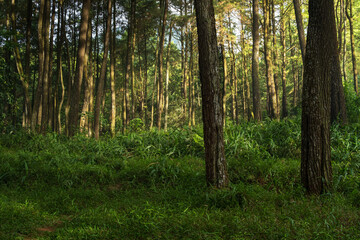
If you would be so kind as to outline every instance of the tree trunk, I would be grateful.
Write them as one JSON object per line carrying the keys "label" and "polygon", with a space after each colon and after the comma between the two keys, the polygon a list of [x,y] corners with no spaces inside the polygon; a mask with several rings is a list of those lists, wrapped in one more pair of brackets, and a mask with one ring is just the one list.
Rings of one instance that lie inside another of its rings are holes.
{"label": "tree trunk", "polygon": [[270,29],[270,21],[269,0],[264,0],[263,2],[264,14],[264,47],[265,53],[266,71],[267,83],[269,91],[269,105],[270,109],[269,114],[270,118],[275,119],[279,119],[280,115],[279,116],[279,111],[277,103],[276,88],[274,80],[273,69],[272,56],[271,37],[269,29]]}
{"label": "tree trunk", "polygon": [[87,31],[89,23],[90,16],[91,0],[83,0],[83,4],[81,21],[80,25],[79,46],[77,60],[76,74],[75,77],[74,86],[72,87],[71,102],[69,117],[69,136],[73,136],[78,128],[79,116],[80,97],[82,84],[83,76],[85,61],[85,54],[87,35]]}
{"label": "tree trunk", "polygon": [[287,106],[287,100],[286,81],[286,33],[285,12],[285,8],[284,3],[281,3],[281,13],[280,32],[281,36],[282,54],[282,63],[281,67],[282,77],[282,88],[283,92],[282,97],[282,116],[283,118],[287,117],[288,113]]}
{"label": "tree trunk", "polygon": [[330,111],[331,71],[334,57],[332,48],[336,46],[336,33],[335,24],[334,5],[333,0],[309,0],[309,15],[308,36],[306,46],[306,52],[304,66],[303,100],[302,105],[302,137],[301,176],[302,182],[309,194],[319,194],[328,190],[332,184],[332,174],[330,150]]}
{"label": "tree trunk", "polygon": [[231,70],[232,88],[232,111],[233,121],[237,123],[235,124],[238,124],[238,99],[237,95],[238,91],[238,81],[237,76],[236,59],[233,47],[233,43],[231,42],[229,43],[231,55]]}
{"label": "tree trunk", "polygon": [[[28,85],[29,85],[31,77],[30,63],[31,57],[31,35],[32,15],[32,0],[28,0],[27,3],[27,16],[26,37],[26,42],[25,63],[25,78]],[[27,103],[25,102],[25,118],[26,118],[25,122],[25,126],[26,128],[30,128],[31,120],[31,105],[29,96],[28,92],[26,97],[26,91],[24,91],[25,93],[25,100]]]}
{"label": "tree trunk", "polygon": [[49,68],[48,79],[48,122],[47,124],[49,128],[53,131],[55,130],[54,125],[54,103],[53,105],[54,99],[54,95],[52,85],[52,78],[53,70],[52,72],[53,66],[53,56],[54,40],[53,35],[54,37],[55,21],[55,1],[53,1],[51,17],[51,26],[50,35],[49,56],[49,65],[48,70]]}
{"label": "tree trunk", "polygon": [[[29,127],[30,120],[30,116],[31,108],[29,94],[28,92],[29,86],[28,80],[30,79],[29,75],[29,71],[25,76],[21,61],[20,51],[18,47],[18,45],[16,33],[16,19],[14,10],[15,6],[15,0],[11,0],[11,18],[12,26],[14,34],[13,36],[14,48],[14,56],[17,69],[19,76],[24,92],[24,108],[25,112],[23,122],[23,127]],[[26,60],[26,64],[30,64],[27,62]]]}
{"label": "tree trunk", "polygon": [[116,112],[116,94],[115,81],[116,83],[115,76],[115,68],[116,58],[115,53],[116,45],[115,47],[116,39],[116,23],[115,25],[116,6],[114,2],[113,19],[113,29],[111,42],[110,57],[110,72],[111,102],[110,124],[110,126],[111,136],[114,137],[115,136]]}
{"label": "tree trunk", "polygon": [[302,17],[300,0],[293,0],[294,7],[296,20],[298,32],[299,39],[301,52],[302,54],[302,59],[304,62],[305,55],[306,41],[304,29],[303,25],[303,21]]}
{"label": "tree trunk", "polygon": [[91,75],[89,73],[92,66],[89,62],[91,51],[92,37],[91,22],[89,22],[89,24],[87,32],[87,42],[85,52],[84,76],[84,80],[85,80],[84,84],[85,90],[83,104],[80,120],[80,131],[83,132],[88,130],[89,116],[89,115],[90,94],[92,82],[91,84],[92,79]]}
{"label": "tree trunk", "polygon": [[159,47],[159,55],[158,62],[159,60],[158,66],[159,70],[158,77],[158,88],[157,119],[157,126],[159,131],[161,128],[162,119],[163,105],[163,97],[164,93],[163,84],[163,63],[165,32],[166,23],[167,19],[168,5],[168,0],[162,0],[164,1],[164,5],[162,11],[163,11],[162,22],[160,38]]}
{"label": "tree trunk", "polygon": [[42,108],[41,129],[41,133],[45,133],[48,127],[49,109],[49,83],[50,77],[49,79],[50,73],[49,75],[50,69],[49,70],[50,54],[50,41],[49,37],[50,23],[50,8],[51,2],[50,0],[46,0],[46,3],[44,11],[44,20],[45,26],[43,26],[43,32],[42,32],[44,39],[43,37],[44,51],[44,58],[43,79],[43,83],[42,104]]}
{"label": "tree trunk", "polygon": [[350,35],[351,48],[352,58],[353,73],[354,89],[357,95],[358,93],[359,95],[358,84],[358,78],[357,65],[355,47],[354,31],[353,26],[353,0],[346,0],[346,14],[349,21]]}
{"label": "tree trunk", "polygon": [[[64,100],[65,92],[64,81],[63,77],[62,64],[62,44],[64,40],[65,30],[64,14],[63,1],[60,1],[59,6],[60,10],[59,11],[58,20],[59,18],[59,24],[57,40],[58,40],[57,45],[57,65],[58,73],[56,85],[56,89],[54,97],[54,104],[55,110],[56,108],[55,115],[56,119],[54,119],[55,123],[55,131],[57,131],[60,135],[62,131],[61,126],[61,111]],[[61,85],[61,96],[59,104],[57,104],[57,99],[58,87],[59,81]]]}
{"label": "tree trunk", "polygon": [[167,50],[166,69],[166,73],[165,92],[165,104],[164,102],[165,107],[164,120],[164,130],[167,131],[168,119],[168,112],[169,94],[169,90],[168,90],[170,74],[170,53],[171,47],[172,29],[172,21],[170,24],[169,37]]}
{"label": "tree trunk", "polygon": [[259,46],[260,42],[259,27],[259,22],[260,18],[259,11],[259,0],[253,0],[253,21],[252,30],[253,40],[252,61],[252,76],[253,98],[253,107],[254,117],[255,121],[260,121],[261,119],[261,113],[260,96],[259,75]]}
{"label": "tree trunk", "polygon": [[271,10],[270,14],[271,20],[272,37],[273,41],[273,46],[272,44],[273,52],[272,50],[273,56],[273,70],[275,87],[276,99],[276,106],[278,110],[280,117],[280,107],[279,92],[278,73],[278,64],[277,66],[278,59],[277,61],[278,53],[277,43],[276,34],[276,28],[275,9],[275,5],[274,0],[271,0],[271,7],[270,5]]}
{"label": "tree trunk", "polygon": [[151,101],[151,112],[150,129],[154,128],[153,127],[154,121],[154,117],[155,99],[155,91],[157,86],[156,82],[157,84],[156,78],[157,80],[157,72],[158,68],[157,66],[158,62],[158,58],[159,44],[158,45],[159,40],[159,36],[158,34],[156,45],[155,55],[154,70],[153,88],[152,92]]}
{"label": "tree trunk", "polygon": [[218,188],[225,188],[228,186],[229,182],[225,157],[224,150],[223,121],[222,97],[222,93],[220,85],[220,80],[218,58],[217,41],[215,23],[214,10],[212,1],[195,0],[196,17],[198,34],[199,61],[199,65],[202,94],[202,103],[204,130],[205,156],[206,168],[206,175],[207,183]]}
{"label": "tree trunk", "polygon": [[112,0],[108,0],[108,9],[107,14],[106,29],[104,43],[104,51],[100,75],[97,92],[96,99],[95,107],[94,122],[94,135],[95,139],[99,140],[100,120],[100,110],[103,97],[104,89],[106,74],[106,68],[108,55],[110,38],[111,31],[112,7]]}

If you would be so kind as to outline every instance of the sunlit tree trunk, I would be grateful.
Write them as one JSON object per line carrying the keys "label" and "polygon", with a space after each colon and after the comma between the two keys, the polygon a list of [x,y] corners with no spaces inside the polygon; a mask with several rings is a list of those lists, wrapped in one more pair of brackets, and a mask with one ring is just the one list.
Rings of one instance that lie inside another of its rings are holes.
{"label": "sunlit tree trunk", "polygon": [[112,7],[112,0],[108,0],[107,19],[106,24],[106,28],[104,42],[104,51],[100,75],[97,92],[96,97],[95,107],[94,120],[94,135],[95,139],[99,139],[100,133],[100,110],[103,97],[106,74],[106,68],[108,55],[110,38],[111,31]]}
{"label": "sunlit tree trunk", "polygon": [[280,115],[279,116],[279,111],[277,103],[276,88],[274,80],[273,70],[272,55],[271,39],[270,28],[270,21],[269,0],[264,0],[263,2],[264,18],[264,47],[265,53],[266,73],[267,83],[269,91],[269,114],[270,118],[275,119],[279,119]]}
{"label": "sunlit tree trunk", "polygon": [[80,120],[80,131],[83,132],[87,131],[88,127],[89,113],[90,96],[91,86],[91,82],[90,82],[92,79],[90,74],[89,73],[92,66],[89,62],[91,50],[92,39],[91,34],[92,32],[91,27],[91,23],[89,23],[89,25],[87,33],[87,43],[85,53],[84,75],[84,81],[85,79],[84,85],[85,89],[83,105]]}
{"label": "sunlit tree trunk", "polygon": [[351,50],[352,56],[353,76],[354,85],[354,89],[357,94],[359,94],[358,85],[358,78],[357,65],[355,47],[355,43],[353,21],[353,0],[346,0],[346,14],[349,21],[350,35]]}
{"label": "sunlit tree trunk", "polygon": [[270,12],[272,36],[272,46],[273,52],[272,50],[273,56],[272,60],[273,64],[273,69],[274,79],[276,98],[276,106],[280,116],[280,107],[279,92],[278,73],[278,63],[277,65],[278,59],[278,51],[276,33],[276,25],[277,27],[275,16],[275,0],[271,0],[271,4],[270,6],[271,12]]}
{"label": "sunlit tree trunk", "polygon": [[162,9],[163,13],[162,20],[161,32],[160,36],[159,49],[159,55],[158,62],[159,60],[158,66],[159,70],[158,79],[158,92],[157,121],[157,125],[159,131],[161,128],[162,119],[163,105],[164,105],[163,100],[164,91],[163,82],[163,58],[165,34],[165,30],[167,18],[168,6],[168,0],[162,0],[164,1]]}
{"label": "sunlit tree trunk", "polygon": [[252,76],[253,98],[253,108],[254,118],[257,122],[261,120],[261,113],[260,96],[259,75],[259,44],[260,44],[259,25],[260,18],[259,11],[259,0],[253,0],[253,17],[252,30],[253,40],[252,61]]}
{"label": "sunlit tree trunk", "polygon": [[79,120],[79,116],[80,96],[83,78],[84,69],[85,61],[85,54],[87,35],[88,28],[90,16],[91,0],[84,0],[83,3],[82,13],[80,26],[79,45],[77,58],[76,71],[74,85],[72,88],[71,101],[69,116],[69,136],[73,136],[77,130],[79,126],[78,127]]}
{"label": "sunlit tree trunk", "polygon": [[158,60],[159,42],[159,35],[158,33],[156,44],[155,56],[154,71],[153,87],[152,91],[151,102],[151,111],[150,128],[151,129],[153,128],[154,120],[155,102],[155,94],[157,86],[157,74],[158,66],[157,68]]}
{"label": "sunlit tree trunk", "polygon": [[[30,106],[29,90],[29,82],[28,84],[29,79],[28,74],[25,75],[22,65],[21,59],[20,52],[18,45],[16,25],[15,9],[15,0],[11,0],[11,18],[13,34],[12,38],[14,43],[14,56],[17,69],[24,93],[24,106],[25,114],[22,116],[24,117],[23,122],[23,127],[29,127],[31,107]],[[25,52],[29,54],[31,53]],[[26,62],[26,64],[30,64],[28,63]]]}
{"label": "sunlit tree trunk", "polygon": [[170,54],[171,46],[172,30],[172,26],[173,22],[170,23],[169,37],[167,50],[166,69],[166,73],[165,92],[165,98],[164,96],[165,101],[164,106],[165,104],[164,117],[164,130],[167,131],[168,123],[168,114],[169,96],[169,88],[170,68]]}
{"label": "sunlit tree trunk", "polygon": [[304,61],[306,45],[305,34],[303,25],[303,21],[301,9],[301,5],[300,1],[302,0],[293,0],[293,2],[295,13],[296,20],[297,26],[298,34],[300,45],[301,52],[302,56],[302,60]]}
{"label": "sunlit tree trunk", "polygon": [[288,113],[287,106],[287,100],[286,81],[286,33],[285,4],[281,3],[281,12],[280,31],[281,36],[282,54],[282,63],[281,67],[282,79],[282,88],[283,92],[282,97],[282,116],[283,118],[287,117]]}

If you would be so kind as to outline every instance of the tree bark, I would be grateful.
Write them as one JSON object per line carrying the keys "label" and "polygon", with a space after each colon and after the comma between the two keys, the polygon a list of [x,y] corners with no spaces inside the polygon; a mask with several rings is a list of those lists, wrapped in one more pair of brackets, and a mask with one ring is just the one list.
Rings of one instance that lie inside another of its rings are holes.
{"label": "tree bark", "polygon": [[165,91],[165,95],[164,97],[165,101],[164,106],[165,104],[164,121],[164,130],[167,131],[168,123],[168,114],[169,92],[168,85],[169,87],[170,69],[170,54],[171,46],[172,30],[172,26],[173,22],[170,23],[169,37],[167,50],[166,69],[166,74]]}
{"label": "tree bark", "polygon": [[89,62],[91,51],[92,37],[91,22],[89,22],[89,24],[87,32],[87,42],[85,51],[84,78],[84,84],[85,90],[82,111],[81,110],[80,125],[80,131],[83,132],[88,130],[89,116],[90,95],[92,84],[92,77],[90,73],[89,75],[92,66]]}
{"label": "tree bark", "polygon": [[282,79],[282,88],[283,92],[282,97],[282,116],[283,118],[287,117],[288,113],[287,106],[287,100],[286,81],[286,33],[285,8],[284,3],[281,3],[281,13],[280,32],[281,36],[282,54],[282,63],[281,67]]}
{"label": "tree bark", "polygon": [[108,55],[110,38],[111,31],[112,7],[112,0],[108,0],[108,7],[107,14],[106,29],[104,43],[104,51],[100,75],[97,92],[96,99],[95,107],[94,122],[94,136],[98,141],[100,134],[100,110],[103,97],[106,74],[106,68]]}
{"label": "tree bark", "polygon": [[41,131],[44,135],[48,127],[49,109],[49,80],[50,80],[49,76],[50,68],[49,70],[50,54],[50,41],[49,37],[50,25],[50,8],[51,2],[50,0],[46,0],[46,2],[44,12],[44,20],[45,26],[43,26],[43,30],[42,32],[44,39],[43,37],[44,51],[44,62],[43,75],[42,73],[43,78],[42,83],[43,81],[42,104],[42,110],[41,127]]}
{"label": "tree bark", "polygon": [[214,10],[212,1],[195,0],[196,17],[198,34],[199,64],[202,98],[202,106],[204,129],[205,157],[206,167],[206,175],[207,183],[218,188],[225,188],[228,186],[229,182],[225,157],[224,150],[223,121],[222,97],[222,93],[220,85],[220,79],[218,59],[217,41],[215,23]]}
{"label": "tree bark", "polygon": [[78,50],[77,63],[74,85],[72,88],[71,101],[69,116],[69,136],[73,136],[78,128],[79,116],[80,97],[83,78],[84,67],[85,63],[85,53],[86,47],[87,33],[89,22],[90,16],[91,0],[83,0],[83,5],[81,21],[80,25],[79,46]]}
{"label": "tree bark", "polygon": [[306,41],[304,29],[303,25],[303,21],[302,17],[300,0],[293,0],[294,7],[296,20],[298,33],[300,45],[301,52],[302,56],[302,60],[304,61],[305,57]]}
{"label": "tree bark", "polygon": [[260,18],[259,11],[259,0],[253,0],[253,21],[252,30],[253,40],[252,61],[252,76],[253,98],[253,107],[254,117],[255,121],[260,121],[261,119],[261,113],[260,96],[259,75],[259,46],[260,42],[259,27],[259,22]]}
{"label": "tree bark", "polygon": [[264,0],[263,2],[264,16],[264,47],[265,53],[266,73],[267,83],[269,91],[269,114],[270,118],[275,119],[279,119],[280,116],[278,107],[277,100],[276,88],[274,80],[273,69],[272,56],[271,37],[269,29],[270,29],[270,21],[269,0]]}
{"label": "tree bark", "polygon": [[304,67],[303,99],[302,106],[302,131],[301,176],[302,182],[309,194],[319,194],[328,190],[332,184],[332,174],[330,150],[330,110],[331,76],[331,70],[333,66],[333,47],[337,48],[334,42],[336,43],[336,33],[335,24],[334,5],[333,0],[309,0],[309,17],[308,34]]}
{"label": "tree bark", "polygon": [[168,6],[168,0],[162,0],[164,1],[163,10],[162,22],[160,38],[159,47],[159,55],[158,62],[159,60],[158,66],[159,70],[158,77],[158,88],[157,117],[157,125],[159,131],[161,128],[162,119],[163,105],[164,105],[163,100],[164,91],[163,82],[163,56],[164,50],[165,30],[167,18]]}
{"label": "tree bark", "polygon": [[116,118],[116,92],[115,81],[116,83],[115,76],[115,68],[116,58],[115,53],[116,45],[115,47],[116,41],[116,22],[115,24],[116,6],[114,2],[113,19],[113,27],[111,43],[110,56],[110,73],[111,101],[110,126],[111,136],[113,137],[115,136]]}
{"label": "tree bark", "polygon": [[346,14],[349,21],[350,35],[351,48],[352,58],[353,73],[354,89],[357,95],[358,93],[359,95],[358,84],[358,80],[357,63],[356,58],[355,45],[353,21],[353,0],[346,0]]}
{"label": "tree bark", "polygon": [[[24,73],[24,71],[22,65],[19,47],[18,48],[18,43],[16,33],[17,32],[16,27],[15,6],[15,0],[11,0],[11,15],[12,29],[14,33],[13,37],[12,37],[14,44],[14,56],[17,69],[24,93],[24,106],[25,114],[22,116],[24,117],[23,122],[23,127],[27,127],[26,128],[30,126],[30,120],[31,106],[28,89],[29,89],[29,84],[28,82],[30,78],[28,74],[30,73]],[[30,64],[26,61],[30,59],[25,59],[25,64]],[[27,52],[25,53],[28,53],[28,49]]]}

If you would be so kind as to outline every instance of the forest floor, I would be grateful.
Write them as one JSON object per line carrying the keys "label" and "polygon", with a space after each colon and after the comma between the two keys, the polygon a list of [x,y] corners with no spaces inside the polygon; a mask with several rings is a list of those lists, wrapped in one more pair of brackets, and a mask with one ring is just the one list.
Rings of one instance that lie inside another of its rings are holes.
{"label": "forest floor", "polygon": [[343,127],[335,126],[332,130],[332,155],[334,175],[334,186],[331,192],[318,196],[306,196],[300,182],[300,125],[298,121],[287,120],[279,122],[248,123],[226,126],[226,153],[231,186],[225,190],[218,190],[207,187],[205,183],[205,167],[203,156],[202,132],[200,128],[173,129],[167,132],[139,131],[111,138],[105,137],[99,141],[78,135],[71,139],[57,134],[36,135],[20,132],[0,135],[0,239],[360,239],[360,129],[360,124]]}

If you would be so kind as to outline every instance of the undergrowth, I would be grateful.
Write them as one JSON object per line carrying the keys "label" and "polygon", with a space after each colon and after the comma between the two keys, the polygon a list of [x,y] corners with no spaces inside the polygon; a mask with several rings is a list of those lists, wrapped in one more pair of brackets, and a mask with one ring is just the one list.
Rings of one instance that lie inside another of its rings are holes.
{"label": "undergrowth", "polygon": [[38,135],[22,132],[0,135],[0,239],[360,239],[360,125],[352,124],[344,127],[336,125],[332,127],[332,158],[334,185],[333,191],[319,197],[306,197],[300,181],[300,124],[298,120],[279,121],[268,121],[258,124],[252,123],[228,124],[225,130],[226,154],[231,185],[228,189],[218,190],[207,187],[205,183],[205,173],[203,135],[201,127],[193,128],[171,129],[167,131],[145,131],[138,127],[125,135],[120,134],[113,138],[106,137],[98,141],[79,135],[72,138],[54,134]]}

